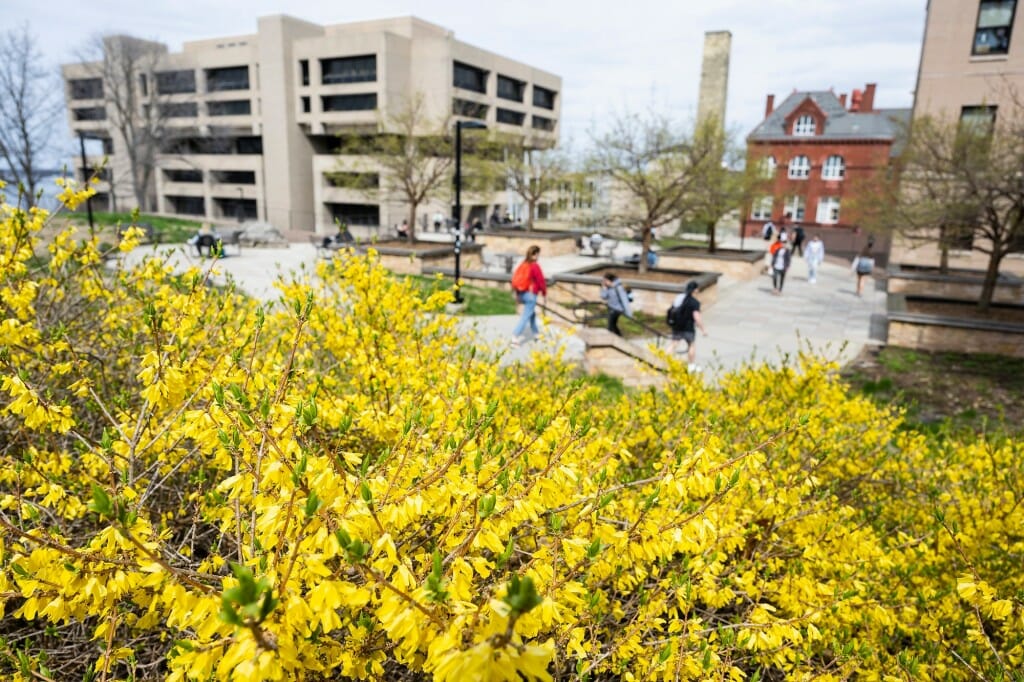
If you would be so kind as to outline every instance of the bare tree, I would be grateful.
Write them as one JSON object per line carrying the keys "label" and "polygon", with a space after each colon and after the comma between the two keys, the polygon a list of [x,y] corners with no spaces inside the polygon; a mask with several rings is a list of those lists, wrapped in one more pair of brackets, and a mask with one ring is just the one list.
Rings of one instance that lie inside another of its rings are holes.
{"label": "bare tree", "polygon": [[19,29],[12,29],[0,34],[0,156],[12,181],[25,188],[27,205],[31,207],[36,203],[42,177],[41,166],[44,157],[50,150],[55,126],[61,112],[60,85],[55,75],[43,66],[43,58],[27,25]]}
{"label": "bare tree", "polygon": [[887,191],[877,193],[877,207],[870,217],[873,225],[887,225],[910,241],[939,241],[943,251],[958,241],[970,241],[972,248],[988,255],[979,308],[985,311],[991,304],[1002,261],[1009,253],[1024,250],[1024,108],[1016,101],[1012,106],[999,107],[999,122],[965,122],[926,117],[916,119],[898,166],[898,182],[891,182]]}
{"label": "bare tree", "polygon": [[538,150],[527,147],[522,139],[514,139],[506,148],[506,160],[503,166],[506,176],[508,188],[520,196],[527,204],[526,228],[532,231],[538,206],[543,200],[558,191],[560,185],[566,180],[569,168],[565,156],[556,149]]}
{"label": "bare tree", "polygon": [[625,191],[631,201],[617,218],[632,225],[639,224],[637,229],[642,243],[639,267],[645,273],[653,228],[678,220],[694,209],[693,196],[699,185],[699,176],[710,163],[720,163],[721,159],[711,137],[692,135],[681,126],[665,116],[650,114],[645,117],[627,114],[615,118],[609,131],[593,140],[594,146],[589,161],[590,171],[605,174]]}
{"label": "bare tree", "polygon": [[160,43],[119,35],[98,37],[87,51],[94,58],[86,62],[86,69],[90,76],[101,79],[106,112],[114,133],[119,139],[129,167],[129,174],[133,193],[139,209],[150,210],[155,208],[151,199],[152,180],[156,169],[156,158],[169,136],[167,121],[170,105],[165,95],[177,91],[188,91],[187,83],[175,83],[182,78],[172,73],[158,75],[157,68],[160,57],[166,53],[166,46]]}
{"label": "bare tree", "polygon": [[686,200],[688,207],[684,216],[688,220],[705,226],[709,237],[709,250],[712,254],[717,250],[716,227],[720,219],[733,209],[742,209],[750,200],[760,181],[755,168],[743,170],[739,168],[743,152],[732,142],[732,138],[715,118],[711,117],[698,122],[694,137],[694,149],[706,150],[705,156],[694,158],[701,164],[695,176],[695,182]]}
{"label": "bare tree", "polygon": [[450,185],[453,164],[452,145],[449,137],[450,117],[434,120],[428,116],[423,96],[415,93],[404,104],[385,115],[380,123],[381,133],[368,137],[352,135],[342,138],[340,150],[343,155],[370,154],[383,172],[378,182],[367,184],[366,173],[351,172],[350,163],[343,159],[338,160],[343,172],[336,176],[335,184],[375,195],[380,190],[399,197],[408,206],[408,232],[410,241],[416,241],[416,218],[418,207]]}

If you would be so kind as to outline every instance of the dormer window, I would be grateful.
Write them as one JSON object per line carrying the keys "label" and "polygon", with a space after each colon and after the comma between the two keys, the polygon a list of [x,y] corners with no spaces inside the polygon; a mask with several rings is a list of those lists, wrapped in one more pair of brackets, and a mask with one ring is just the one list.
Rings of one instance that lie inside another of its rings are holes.
{"label": "dormer window", "polygon": [[793,136],[813,136],[816,132],[816,122],[813,116],[807,115],[801,115],[795,120],[793,127]]}

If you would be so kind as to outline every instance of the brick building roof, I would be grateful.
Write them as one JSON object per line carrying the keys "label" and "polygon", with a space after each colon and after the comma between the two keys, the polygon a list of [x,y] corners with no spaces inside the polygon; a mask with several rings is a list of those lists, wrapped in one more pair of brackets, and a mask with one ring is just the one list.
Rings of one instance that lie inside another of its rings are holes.
{"label": "brick building roof", "polygon": [[911,109],[875,109],[869,112],[852,112],[847,110],[837,96],[831,91],[806,91],[792,93],[759,124],[747,137],[748,142],[771,142],[789,140],[807,142],[809,137],[794,136],[787,131],[785,123],[793,111],[809,98],[825,116],[824,130],[818,131],[812,138],[820,140],[859,140],[870,139],[899,141],[900,134],[910,119]]}

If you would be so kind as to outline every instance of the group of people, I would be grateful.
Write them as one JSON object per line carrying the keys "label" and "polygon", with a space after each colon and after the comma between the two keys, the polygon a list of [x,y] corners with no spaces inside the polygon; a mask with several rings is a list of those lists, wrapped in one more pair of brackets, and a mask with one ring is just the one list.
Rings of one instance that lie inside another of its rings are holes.
{"label": "group of people", "polygon": [[[545,277],[538,261],[541,247],[534,245],[528,248],[525,259],[520,263],[513,274],[511,283],[516,302],[522,306],[520,317],[513,331],[512,346],[518,346],[526,339],[524,335],[528,327],[533,336],[540,334],[537,318],[537,304],[542,298],[542,305],[546,305],[547,290]],[[696,328],[707,335],[700,313],[700,302],[693,294],[698,288],[697,282],[692,281],[687,284],[685,291],[675,298],[670,315],[672,334],[670,353],[675,353],[681,341],[685,341],[690,367],[694,369]],[[601,297],[608,309],[607,329],[616,335],[623,336],[618,324],[621,317],[633,318],[631,294],[619,277],[613,272],[606,272],[602,279]]]}
{"label": "group of people", "polygon": [[[797,225],[793,230],[794,235],[791,246],[787,229],[784,225],[775,234],[773,222],[769,221],[763,227],[763,238],[771,243],[766,251],[765,260],[766,269],[772,277],[773,294],[781,295],[787,273],[791,265],[794,252],[803,257],[808,267],[808,282],[812,284],[816,283],[818,270],[825,258],[825,250],[823,242],[818,234],[814,234],[805,247],[806,234],[802,226]],[[775,239],[771,241],[774,233]]]}

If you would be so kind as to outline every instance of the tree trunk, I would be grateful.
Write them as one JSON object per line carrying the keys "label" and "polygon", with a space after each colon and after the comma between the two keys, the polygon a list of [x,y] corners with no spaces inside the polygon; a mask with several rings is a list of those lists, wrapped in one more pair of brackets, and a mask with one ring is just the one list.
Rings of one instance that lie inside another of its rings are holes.
{"label": "tree trunk", "polygon": [[715,253],[717,249],[716,232],[716,225],[714,221],[709,222],[707,227],[707,231],[709,238],[709,253]]}
{"label": "tree trunk", "polygon": [[982,290],[978,305],[979,311],[987,311],[991,305],[999,275],[999,270],[1001,261],[1004,254],[998,249],[998,245],[994,245],[995,247],[990,257],[986,271]]}
{"label": "tree trunk", "polygon": [[638,267],[638,272],[642,274],[648,272],[648,255],[650,247],[652,228],[650,225],[645,225],[642,234],[642,245]]}
{"label": "tree trunk", "polygon": [[528,213],[526,222],[525,226],[527,231],[533,231],[533,226],[534,214],[536,203],[536,199],[528,199],[527,205],[528,207]]}
{"label": "tree trunk", "polygon": [[949,231],[947,225],[940,225],[939,244],[940,252],[939,273],[943,275],[948,274],[949,266]]}
{"label": "tree trunk", "polygon": [[411,203],[409,208],[408,225],[408,239],[410,244],[416,243],[416,215],[418,207],[418,203]]}

